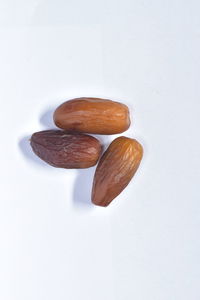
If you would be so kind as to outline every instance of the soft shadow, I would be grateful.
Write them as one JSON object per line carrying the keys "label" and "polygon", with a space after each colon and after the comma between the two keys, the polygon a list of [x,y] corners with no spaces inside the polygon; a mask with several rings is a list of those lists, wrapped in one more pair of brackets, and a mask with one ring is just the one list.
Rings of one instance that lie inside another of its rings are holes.
{"label": "soft shadow", "polygon": [[113,136],[111,135],[106,135],[92,134],[94,137],[98,139],[103,147],[103,151],[105,151],[105,150],[109,144],[110,144],[113,139]]}
{"label": "soft shadow", "polygon": [[48,109],[42,113],[39,119],[41,124],[47,129],[56,128],[56,127],[53,120],[53,114],[55,110],[55,107],[54,109],[53,107]]}
{"label": "soft shadow", "polygon": [[48,165],[37,156],[36,156],[31,148],[30,143],[30,137],[32,136],[26,136],[22,138],[21,138],[18,143],[20,149],[22,153],[26,159],[43,167],[47,167]]}
{"label": "soft shadow", "polygon": [[92,167],[92,168],[78,170],[78,174],[74,185],[73,198],[73,204],[76,208],[81,209],[90,209],[94,208],[94,206],[91,201],[91,195],[93,179],[94,174],[96,167]]}

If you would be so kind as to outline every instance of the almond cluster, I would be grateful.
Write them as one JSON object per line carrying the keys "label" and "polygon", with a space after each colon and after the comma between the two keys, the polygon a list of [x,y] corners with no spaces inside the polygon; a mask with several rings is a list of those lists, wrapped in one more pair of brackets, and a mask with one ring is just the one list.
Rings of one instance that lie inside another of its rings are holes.
{"label": "almond cluster", "polygon": [[108,206],[114,198],[118,196],[129,183],[137,170],[141,161],[143,154],[143,149],[139,142],[134,139],[122,136],[115,139],[101,157],[102,151],[102,147],[98,139],[88,134],[96,134],[109,135],[122,133],[130,127],[130,116],[128,107],[121,103],[106,99],[94,98],[77,98],[65,102],[58,107],[55,111],[53,117],[55,123],[61,130],[47,130],[34,133],[31,137],[31,146],[35,154],[47,163],[57,168],[75,169],[88,168],[94,166],[98,163],[94,177],[92,192],[92,202],[97,205],[102,206]]}

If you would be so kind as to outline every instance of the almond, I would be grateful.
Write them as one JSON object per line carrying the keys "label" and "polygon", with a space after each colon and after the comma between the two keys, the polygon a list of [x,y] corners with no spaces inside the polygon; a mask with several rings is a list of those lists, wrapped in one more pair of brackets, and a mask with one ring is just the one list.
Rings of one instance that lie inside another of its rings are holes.
{"label": "almond", "polygon": [[47,130],[34,133],[31,138],[31,145],[33,150],[36,155],[49,164],[55,167],[62,168],[72,169],[73,168],[88,168],[94,166],[97,162],[99,158],[101,151],[101,146],[98,140],[92,136],[81,134],[72,134],[68,132],[57,130]]}
{"label": "almond", "polygon": [[120,194],[129,183],[132,178],[137,170],[141,161],[143,154],[143,149],[141,145],[134,139],[129,138],[125,137],[118,137],[113,141],[105,152],[100,160],[96,170],[93,183],[92,198],[92,202],[97,205],[102,206],[108,206],[113,199]]}
{"label": "almond", "polygon": [[123,132],[129,128],[130,124],[129,110],[127,106],[121,103],[113,101],[107,99],[93,98],[77,98],[65,102],[62,104],[55,110],[53,118],[55,123],[57,127],[67,130],[81,132],[99,134],[115,134]]}

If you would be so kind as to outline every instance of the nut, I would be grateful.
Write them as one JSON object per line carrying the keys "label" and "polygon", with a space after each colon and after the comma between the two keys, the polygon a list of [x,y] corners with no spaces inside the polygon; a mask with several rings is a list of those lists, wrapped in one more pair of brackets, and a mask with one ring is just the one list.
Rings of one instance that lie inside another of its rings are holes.
{"label": "nut", "polygon": [[55,167],[62,168],[72,169],[73,168],[88,168],[94,166],[97,162],[99,158],[101,151],[101,146],[98,140],[92,136],[81,134],[73,134],[65,131],[55,130],[47,130],[34,133],[31,138],[31,145],[33,150],[36,155],[49,164]]}
{"label": "nut", "polygon": [[129,110],[127,106],[121,103],[105,99],[95,98],[77,98],[72,100],[67,101],[62,104],[55,110],[54,115],[54,121],[57,127],[67,130],[80,132],[100,134],[115,134],[123,132],[129,128],[130,124]]}
{"label": "nut", "polygon": [[129,183],[132,178],[137,170],[141,161],[143,154],[143,149],[141,145],[134,139],[129,138],[125,137],[118,137],[112,142],[106,151],[101,158],[97,167],[96,170],[93,183],[92,198],[92,202],[97,205],[102,206],[108,206],[113,199],[120,194]]}

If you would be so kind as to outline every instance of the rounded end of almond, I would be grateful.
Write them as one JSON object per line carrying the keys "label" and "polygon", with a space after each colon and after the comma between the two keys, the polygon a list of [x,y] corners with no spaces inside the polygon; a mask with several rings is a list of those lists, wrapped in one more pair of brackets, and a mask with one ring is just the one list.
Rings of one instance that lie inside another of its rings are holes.
{"label": "rounded end of almond", "polygon": [[55,125],[59,128],[64,129],[58,120],[57,113],[57,109],[56,109],[53,115],[53,120]]}
{"label": "rounded end of almond", "polygon": [[123,123],[122,122],[121,127],[119,131],[115,133],[118,133],[116,134],[122,133],[126,131],[130,128],[131,122],[131,120],[129,110],[127,110],[127,114],[125,119]]}
{"label": "rounded end of almond", "polygon": [[92,195],[92,203],[97,206],[103,207],[107,207],[111,202],[112,201],[106,201],[106,199],[101,197],[102,196],[99,196],[95,193],[94,188],[93,186]]}
{"label": "rounded end of almond", "polygon": [[106,207],[111,203],[102,203],[104,202],[100,203],[102,202],[97,202],[94,200],[92,200],[92,202],[95,206]]}

